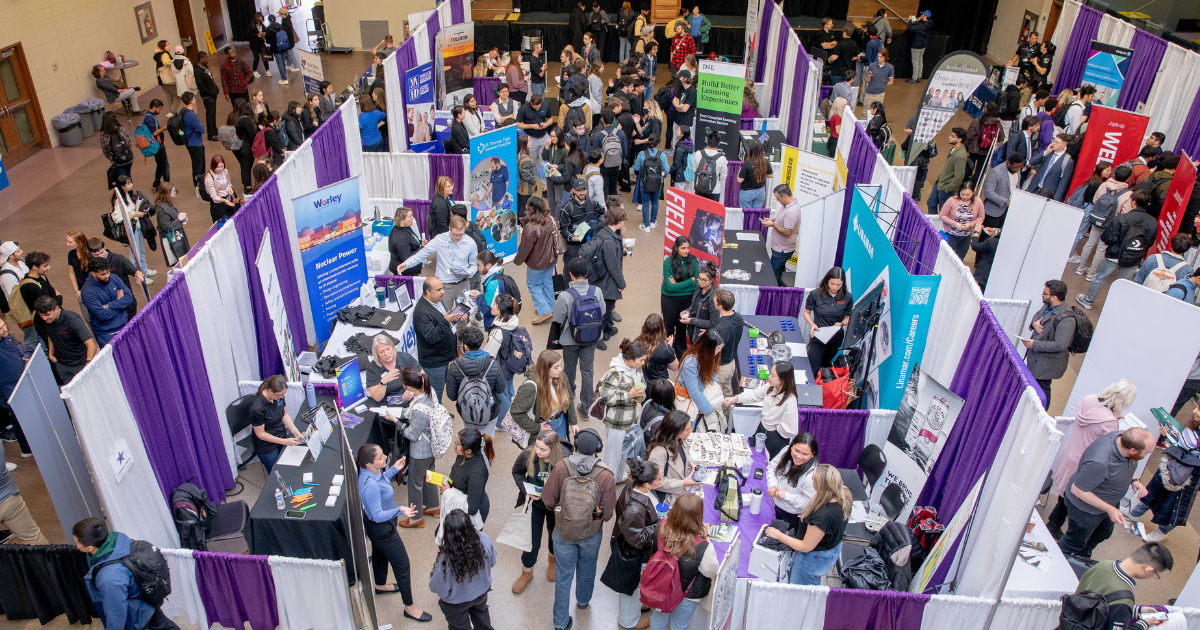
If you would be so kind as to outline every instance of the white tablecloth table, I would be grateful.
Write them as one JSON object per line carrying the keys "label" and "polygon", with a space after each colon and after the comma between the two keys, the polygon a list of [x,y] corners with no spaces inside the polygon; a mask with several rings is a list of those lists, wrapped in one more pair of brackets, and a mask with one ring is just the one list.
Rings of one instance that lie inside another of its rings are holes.
{"label": "white tablecloth table", "polygon": [[[412,323],[412,314],[415,306],[415,302],[405,313],[405,321],[398,331],[391,331],[379,328],[371,328],[354,326],[339,321],[335,326],[320,356],[349,357],[355,355],[345,349],[345,342],[356,334],[362,333],[372,336],[381,333],[386,333],[401,341],[396,350],[410,353],[413,357],[417,356],[416,339]],[[310,381],[315,382],[336,382],[336,378],[326,378],[313,371]],[[396,309],[395,302],[388,302],[385,308],[392,310]],[[360,364],[360,370],[364,370],[366,366]],[[358,305],[357,299],[352,305]]]}
{"label": "white tablecloth table", "polygon": [[1018,597],[1048,600],[1057,600],[1062,594],[1074,592],[1078,585],[1078,580],[1053,538],[1040,515],[1035,509],[1031,516],[1034,526],[1033,530],[1025,534],[1025,540],[1039,542],[1045,545],[1052,557],[1045,571],[1026,562],[1018,556],[1015,560],[1003,594],[1004,598],[1014,598]]}

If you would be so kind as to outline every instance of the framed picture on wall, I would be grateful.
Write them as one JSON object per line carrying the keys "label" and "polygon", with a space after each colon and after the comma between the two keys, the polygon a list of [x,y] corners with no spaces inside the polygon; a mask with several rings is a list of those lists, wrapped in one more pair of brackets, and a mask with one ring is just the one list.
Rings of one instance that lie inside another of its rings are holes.
{"label": "framed picture on wall", "polygon": [[151,2],[147,1],[135,7],[135,13],[138,29],[142,45],[158,38],[159,36]]}

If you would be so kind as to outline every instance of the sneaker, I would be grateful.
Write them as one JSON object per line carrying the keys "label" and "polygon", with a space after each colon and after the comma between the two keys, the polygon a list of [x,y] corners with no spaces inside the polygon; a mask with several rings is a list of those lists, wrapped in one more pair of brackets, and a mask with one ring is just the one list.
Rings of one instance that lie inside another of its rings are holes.
{"label": "sneaker", "polygon": [[286,80],[279,80],[277,83],[281,85],[289,85],[289,82]]}
{"label": "sneaker", "polygon": [[608,348],[606,343],[602,340],[597,342],[595,347],[600,350],[605,352]]}
{"label": "sneaker", "polygon": [[555,628],[555,630],[570,630],[573,626],[573,618],[569,617],[568,620],[567,625],[562,628]]}
{"label": "sneaker", "polygon": [[148,286],[152,285],[156,282],[154,280],[150,278],[146,278],[144,283]]}
{"label": "sneaker", "polygon": [[17,465],[13,463],[9,462],[6,462],[6,469],[9,473],[10,472],[14,471],[17,467]]}
{"label": "sneaker", "polygon": [[1087,310],[1092,310],[1092,303],[1086,300],[1086,294],[1077,294],[1076,299],[1077,303],[1083,308]]}
{"label": "sneaker", "polygon": [[262,75],[257,71],[254,71],[252,75],[256,78],[261,78]]}
{"label": "sneaker", "polygon": [[588,410],[584,408],[583,404],[577,404],[577,414],[580,419],[584,420],[588,419]]}
{"label": "sneaker", "polygon": [[588,603],[577,603],[577,609],[581,610],[585,610],[589,608],[590,604]]}
{"label": "sneaker", "polygon": [[15,431],[7,430],[0,434],[0,441],[12,443],[17,442]]}
{"label": "sneaker", "polygon": [[1091,282],[1095,280],[1096,274],[1090,273],[1088,273],[1085,277],[1086,282]]}
{"label": "sneaker", "polygon": [[155,270],[148,270],[144,272],[145,277],[146,276],[154,276],[158,275],[159,272]]}
{"label": "sneaker", "polygon": [[650,224],[650,229],[654,229],[658,226],[657,222],[652,221]]}
{"label": "sneaker", "polygon": [[195,190],[195,191],[197,198],[202,198],[201,195],[200,189],[197,187]]}
{"label": "sneaker", "polygon": [[[272,77],[273,76],[271,72],[268,69],[266,72],[266,76],[268,77]],[[257,74],[256,75],[257,77]]]}
{"label": "sneaker", "polygon": [[1170,532],[1164,532],[1161,527],[1154,531],[1146,534],[1143,539],[1146,543],[1154,543],[1161,542],[1167,538]]}
{"label": "sneaker", "polygon": [[1086,268],[1082,267],[1080,267],[1075,271],[1076,275],[1084,275],[1086,271]]}
{"label": "sneaker", "polygon": [[31,452],[21,452],[21,457],[24,458],[29,458],[34,456],[35,455]]}
{"label": "sneaker", "polygon": [[618,322],[618,323],[622,321],[622,319],[619,313],[615,312],[613,312],[611,316],[614,322]]}
{"label": "sneaker", "polygon": [[639,225],[638,227],[641,231],[649,233],[651,229],[649,226],[645,225]]}
{"label": "sneaker", "polygon": [[1076,255],[1072,254],[1068,259],[1067,263],[1070,264],[1076,264],[1080,262],[1080,255]]}

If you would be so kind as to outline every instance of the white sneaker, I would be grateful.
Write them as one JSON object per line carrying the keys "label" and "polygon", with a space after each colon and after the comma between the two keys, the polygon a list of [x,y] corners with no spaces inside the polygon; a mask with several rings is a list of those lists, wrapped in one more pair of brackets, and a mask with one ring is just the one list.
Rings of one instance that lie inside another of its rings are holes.
{"label": "white sneaker", "polygon": [[657,222],[651,222],[649,227],[651,228],[649,229],[653,229],[657,227]]}
{"label": "white sneaker", "polygon": [[1080,255],[1076,255],[1072,254],[1068,259],[1068,264],[1076,264],[1080,262]]}
{"label": "white sneaker", "polygon": [[649,233],[650,231],[650,227],[645,225],[639,225],[638,227],[641,231]]}
{"label": "white sneaker", "polygon": [[256,78],[261,78],[262,75],[259,72],[255,71],[254,70],[253,75]]}
{"label": "white sneaker", "polygon": [[273,76],[271,72],[268,69],[266,72],[266,76],[268,77],[272,77]]}
{"label": "white sneaker", "polygon": [[155,270],[148,270],[144,272],[145,277],[146,276],[154,276],[158,275],[159,272]]}
{"label": "white sneaker", "polygon": [[35,455],[31,452],[27,453],[22,451],[21,456],[23,458],[30,458],[34,456]]}
{"label": "white sneaker", "polygon": [[1143,540],[1148,543],[1152,543],[1161,542],[1167,538],[1169,533],[1164,531],[1160,528],[1148,533],[1144,536]]}
{"label": "white sneaker", "polygon": [[1096,274],[1092,273],[1088,273],[1085,277],[1086,282],[1091,282],[1095,280]]}
{"label": "white sneaker", "polygon": [[13,463],[9,462],[6,462],[6,469],[9,473],[10,472],[14,471],[17,467],[17,465]]}
{"label": "white sneaker", "polygon": [[149,278],[146,278],[145,280],[145,284],[149,286],[149,285],[153,285],[155,283],[153,279]]}
{"label": "white sneaker", "polygon": [[1076,299],[1077,303],[1083,308],[1087,310],[1092,310],[1092,303],[1086,300],[1086,295],[1081,293],[1082,294],[1077,294]]}
{"label": "white sneaker", "polygon": [[289,81],[287,80],[281,80],[277,82],[281,85],[289,85]]}
{"label": "white sneaker", "polygon": [[1086,268],[1080,267],[1075,271],[1076,275],[1084,275]]}

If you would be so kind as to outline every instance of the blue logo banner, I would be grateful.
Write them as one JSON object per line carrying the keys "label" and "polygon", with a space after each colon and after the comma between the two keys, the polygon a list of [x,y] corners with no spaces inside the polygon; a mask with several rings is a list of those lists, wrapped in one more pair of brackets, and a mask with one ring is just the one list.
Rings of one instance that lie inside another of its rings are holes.
{"label": "blue logo banner", "polygon": [[351,178],[297,198],[293,200],[293,211],[311,310],[315,324],[318,343],[322,343],[330,336],[329,324],[336,316],[338,310],[350,304],[359,295],[360,287],[367,279],[367,273],[360,207],[358,178]]}
{"label": "blue logo banner", "polygon": [[1114,46],[1093,40],[1090,47],[1081,85],[1091,85],[1095,87],[1096,92],[1093,104],[1115,108],[1130,66],[1133,52],[1131,49]]}
{"label": "blue logo banner", "polygon": [[337,368],[337,380],[341,406],[345,409],[353,406],[365,398],[365,394],[357,357]]}
{"label": "blue logo banner", "polygon": [[502,259],[516,254],[518,244],[517,235],[517,129],[515,124],[473,137],[470,142],[471,175],[466,193],[469,202],[471,218],[485,235],[488,250]]}
{"label": "blue logo banner", "polygon": [[407,135],[409,139],[410,149],[415,152],[438,153],[442,152],[442,145],[435,131],[435,89],[433,64],[430,62],[405,71],[404,78]]}

